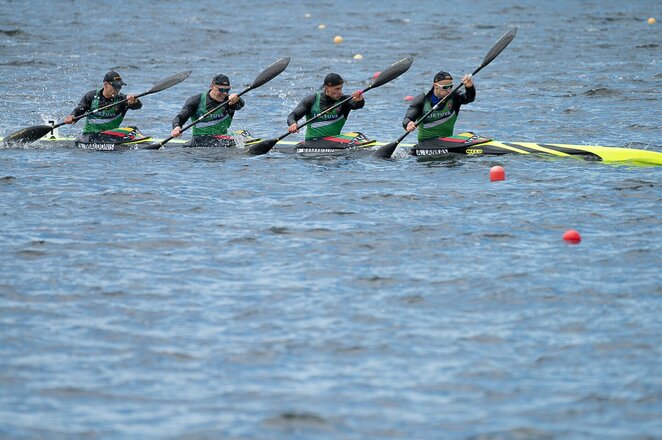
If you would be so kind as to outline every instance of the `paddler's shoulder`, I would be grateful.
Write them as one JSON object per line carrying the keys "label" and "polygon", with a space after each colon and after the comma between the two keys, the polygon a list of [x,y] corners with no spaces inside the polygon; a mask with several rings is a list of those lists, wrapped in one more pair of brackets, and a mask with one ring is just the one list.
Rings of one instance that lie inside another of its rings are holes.
{"label": "paddler's shoulder", "polygon": [[415,96],[410,102],[410,106],[419,106],[423,105],[424,101],[432,96],[432,92],[431,91],[429,92],[420,94]]}

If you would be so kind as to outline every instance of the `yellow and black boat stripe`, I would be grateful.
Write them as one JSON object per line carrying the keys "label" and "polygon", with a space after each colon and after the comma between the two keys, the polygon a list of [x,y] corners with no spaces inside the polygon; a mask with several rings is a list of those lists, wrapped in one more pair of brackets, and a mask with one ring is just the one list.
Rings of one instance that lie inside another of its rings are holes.
{"label": "yellow and black boat stripe", "polygon": [[529,153],[543,153],[558,156],[566,156],[579,155],[586,159],[600,160],[601,158],[593,153],[567,145],[558,145],[542,143],[518,142],[514,143],[510,142],[505,143],[505,145],[518,147]]}
{"label": "yellow and black boat stripe", "polygon": [[550,154],[558,156],[573,156],[588,160],[595,160],[613,163],[620,162],[626,162],[650,165],[662,165],[662,153],[655,151],[617,147],[596,146],[563,144],[536,143],[524,142],[509,142],[503,144],[524,149],[531,153],[536,152]]}
{"label": "yellow and black boat stripe", "polygon": [[540,151],[527,147],[521,144],[515,143],[504,142],[496,141],[489,141],[489,142],[478,144],[471,148],[475,150],[484,150],[486,146],[495,147],[506,151],[503,152],[511,152],[521,154],[528,154],[537,152],[541,152]]}

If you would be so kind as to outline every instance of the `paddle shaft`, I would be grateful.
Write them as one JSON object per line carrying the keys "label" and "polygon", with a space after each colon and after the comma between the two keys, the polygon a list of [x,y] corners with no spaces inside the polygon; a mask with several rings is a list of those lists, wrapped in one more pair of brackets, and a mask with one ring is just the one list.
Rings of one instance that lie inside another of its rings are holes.
{"label": "paddle shaft", "polygon": [[[27,143],[35,141],[43,137],[46,133],[51,132],[56,128],[66,124],[64,122],[54,125],[38,125],[25,128],[13,133],[4,139],[4,143]],[[182,82],[190,75],[192,71],[184,71],[166,78],[153,86],[149,91],[134,96],[137,98],[164,90]],[[116,106],[128,101],[127,98],[88,112],[78,116],[72,117],[72,122],[76,122],[82,118],[111,107]]]}
{"label": "paddle shaft", "polygon": [[[457,86],[446,96],[442,99],[436,104],[427,112],[416,121],[413,124],[417,127],[424,120],[433,112],[452,97],[463,85],[462,83]],[[387,155],[390,156],[395,149],[410,133],[410,131],[405,131],[400,137],[393,142],[385,145],[384,148],[389,148],[387,149],[392,151]],[[472,74],[472,76],[480,70],[480,68],[475,70]]]}
{"label": "paddle shaft", "polygon": [[[413,58],[409,57],[392,64],[383,71],[372,84],[359,93],[362,95],[372,88],[379,87],[391,81],[401,75],[408,70],[413,62]],[[248,152],[257,155],[266,154],[278,142],[293,133],[287,132],[277,138],[261,141],[251,145]],[[353,98],[350,96],[311,118],[301,125],[297,124],[297,129],[305,126],[313,122],[318,118],[342,105]]]}
{"label": "paddle shaft", "polygon": [[[251,90],[261,86],[266,83],[272,80],[286,69],[290,61],[289,56],[278,60],[263,70],[255,79],[252,84],[237,95],[239,97]],[[180,133],[195,125],[203,119],[229,103],[229,99],[226,100],[181,129]],[[174,136],[170,136],[159,143],[161,147],[174,138]]]}
{"label": "paddle shaft", "polygon": [[[399,61],[393,64],[383,71],[374,82],[364,89],[359,92],[362,95],[371,89],[378,87],[396,78],[409,69],[414,59],[410,57]],[[317,120],[318,118],[335,109],[352,99],[354,97],[350,96],[337,103],[304,122],[303,124],[297,124],[297,130]],[[293,133],[288,132],[275,139],[279,141]]]}
{"label": "paddle shaft", "polygon": [[[276,138],[269,140],[262,141],[256,144],[249,148],[249,153],[254,154],[266,154],[275,144],[291,134],[293,134],[289,131]],[[320,117],[325,114],[333,110],[347,102],[353,98],[350,96],[335,104],[331,107],[327,109],[313,117],[309,119],[301,125],[297,124],[297,128],[299,129],[313,122]],[[372,85],[360,92],[362,94],[369,90],[372,86]],[[265,144],[268,147],[262,148]]]}
{"label": "paddle shaft", "polygon": [[[449,94],[442,99],[436,104],[427,112],[416,121],[414,123],[415,127],[418,127],[418,125],[443,104],[449,100],[449,99],[465,84],[461,83],[453,89]],[[394,150],[411,132],[406,130],[400,137],[393,142],[386,145],[389,149]],[[485,66],[481,66],[472,73],[471,76],[475,75],[479,71]],[[391,151],[391,154],[387,155],[390,157],[393,151]]]}
{"label": "paddle shaft", "polygon": [[[318,119],[318,118],[342,105],[352,99],[352,96],[350,96],[337,103],[313,117],[307,120],[301,124],[297,124],[297,129],[302,128]],[[275,139],[279,141],[293,133],[288,132]],[[361,91],[361,95],[369,90],[373,86],[370,86],[365,89]]]}
{"label": "paddle shaft", "polygon": [[[413,123],[416,127],[431,114],[435,111],[442,105],[446,103],[449,99],[457,93],[457,91],[465,84],[461,83],[453,89],[450,93],[443,98],[436,104],[427,112],[416,121]],[[395,141],[396,145],[402,142],[410,133],[409,131],[405,131],[402,136]],[[471,76],[475,75],[478,71],[482,69],[482,65],[481,68],[476,69],[471,75]]]}
{"label": "paddle shaft", "polygon": [[[96,109],[75,117],[74,118],[75,122],[83,118],[91,115],[103,110],[117,106],[123,103],[128,101],[128,98],[126,98],[121,100]],[[153,91],[149,91],[134,96],[136,99],[156,92]],[[67,123],[64,122],[62,122],[52,126],[53,129],[61,126]]]}
{"label": "paddle shaft", "polygon": [[[182,133],[190,128],[195,125],[203,119],[229,103],[229,99],[227,99],[212,109],[207,112],[197,119],[186,125],[180,129]],[[244,94],[253,89],[253,86],[249,86],[249,87],[245,89],[237,95],[239,97]],[[171,136],[160,142],[161,146],[165,145],[167,143],[175,137]]]}
{"label": "paddle shaft", "polygon": [[[483,60],[480,66],[475,69],[469,77],[472,77],[489,64],[508,46],[515,36],[517,31],[517,26],[515,28],[503,35],[492,47]],[[386,158],[390,157],[399,143],[400,143],[409,135],[410,131],[406,131],[397,140],[381,147],[373,154],[376,156]],[[416,127],[432,113],[456,94],[460,87],[461,87],[465,84],[460,83],[446,96],[436,104],[427,112],[416,121],[414,123]]]}
{"label": "paddle shaft", "polygon": [[[461,83],[453,89],[448,95],[443,98],[436,104],[427,112],[414,123],[416,127],[425,119],[442,105],[446,103],[449,99],[457,93],[457,91],[465,84]],[[477,73],[481,70],[483,66],[475,70],[471,75],[471,77]]]}

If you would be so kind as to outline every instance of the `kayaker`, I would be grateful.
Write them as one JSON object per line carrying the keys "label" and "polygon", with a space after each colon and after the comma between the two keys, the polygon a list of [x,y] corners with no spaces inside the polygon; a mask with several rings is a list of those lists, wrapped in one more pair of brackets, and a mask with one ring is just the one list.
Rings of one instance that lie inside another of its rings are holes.
{"label": "kayaker", "polygon": [[[307,120],[314,117],[341,101],[350,97],[349,95],[343,95],[344,80],[338,73],[330,73],[324,78],[323,89],[307,96],[297,105],[287,118],[288,130],[291,134],[299,131],[297,121],[305,116]],[[359,90],[350,95],[352,99],[332,111],[321,116],[313,122],[307,125],[305,140],[315,139],[340,134],[350,111],[362,108],[365,104],[364,98]]]}
{"label": "kayaker", "polygon": [[[458,90],[458,92],[418,125],[418,142],[443,137],[452,136],[455,123],[462,105],[475,101],[476,93],[471,75],[465,75],[461,81],[465,88],[465,92]],[[430,110],[453,90],[453,79],[449,72],[441,71],[434,76],[432,89],[426,93],[416,96],[412,101],[403,120],[403,127],[409,132],[416,130],[415,121]]]}
{"label": "kayaker", "polygon": [[229,78],[223,74],[219,74],[213,77],[208,91],[192,96],[187,100],[179,113],[173,118],[171,136],[176,137],[181,135],[182,127],[188,119],[196,120],[222,103],[227,100],[228,102],[193,126],[192,133],[194,138],[206,136],[226,135],[236,111],[244,107],[245,103],[236,93],[230,94],[231,87]]}
{"label": "kayaker", "polygon": [[86,119],[86,123],[83,129],[83,138],[88,138],[92,134],[121,127],[120,126],[128,109],[135,110],[142,108],[142,102],[133,95],[127,96],[119,92],[124,84],[126,86],[119,73],[111,70],[105,74],[103,81],[103,88],[98,90],[92,90],[86,93],[81,100],[76,108],[67,116],[62,120],[67,124],[73,124],[77,121],[74,118],[90,111],[106,106],[115,102],[126,100],[127,101],[90,115]]}

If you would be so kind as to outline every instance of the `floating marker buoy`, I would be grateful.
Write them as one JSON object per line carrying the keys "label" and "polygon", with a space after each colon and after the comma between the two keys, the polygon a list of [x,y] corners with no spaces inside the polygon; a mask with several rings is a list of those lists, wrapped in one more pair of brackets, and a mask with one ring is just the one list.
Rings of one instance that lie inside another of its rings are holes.
{"label": "floating marker buoy", "polygon": [[564,240],[569,243],[573,244],[577,244],[581,242],[581,238],[580,233],[575,230],[571,229],[566,231],[563,235],[563,240]]}
{"label": "floating marker buoy", "polygon": [[309,13],[305,13],[304,16],[306,18],[310,18],[311,16],[311,14]]}
{"label": "floating marker buoy", "polygon": [[411,101],[415,98],[413,96],[409,95],[408,95],[404,97],[404,100],[407,101]]}
{"label": "floating marker buoy", "polygon": [[505,171],[503,167],[499,166],[493,166],[490,170],[490,181],[498,181],[505,180]]}
{"label": "floating marker buoy", "polygon": [[333,40],[334,43],[338,44],[343,42],[343,38],[340,36],[335,36]]}
{"label": "floating marker buoy", "polygon": [[325,29],[326,27],[326,25],[325,24],[321,24],[317,27],[320,29]]}
{"label": "floating marker buoy", "polygon": [[353,58],[356,60],[362,60],[363,58],[364,57],[360,54],[355,54]]}
{"label": "floating marker buoy", "polygon": [[372,77],[373,80],[377,79],[377,77],[382,73],[379,71],[377,72],[375,72]]}
{"label": "floating marker buoy", "polygon": [[647,23],[651,25],[656,23],[656,19],[652,17],[650,18],[648,18]]}

